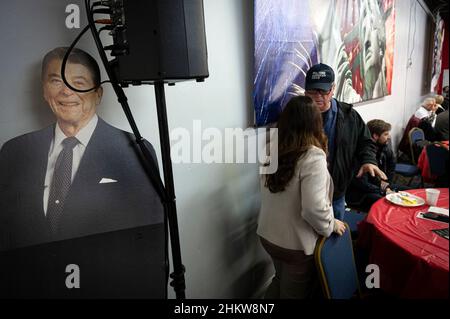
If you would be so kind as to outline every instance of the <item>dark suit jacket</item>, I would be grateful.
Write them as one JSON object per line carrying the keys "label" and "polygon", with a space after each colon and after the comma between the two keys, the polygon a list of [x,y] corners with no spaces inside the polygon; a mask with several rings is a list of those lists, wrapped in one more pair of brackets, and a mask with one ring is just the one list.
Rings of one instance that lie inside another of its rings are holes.
{"label": "dark suit jacket", "polygon": [[436,121],[434,129],[435,133],[435,137],[434,140],[437,141],[445,141],[449,140],[449,113],[448,109],[438,115],[437,116]]}
{"label": "dark suit jacket", "polygon": [[[5,143],[0,152],[0,250],[89,235],[104,232],[164,222],[163,207],[160,199],[142,167],[142,158],[131,134],[110,126],[100,118],[83,156],[65,202],[64,209],[60,224],[60,233],[56,236],[51,236],[43,208],[43,192],[49,148],[54,134],[54,125],[41,130],[17,137]],[[113,183],[100,183],[103,177],[118,181]],[[154,149],[148,144],[154,158]]]}

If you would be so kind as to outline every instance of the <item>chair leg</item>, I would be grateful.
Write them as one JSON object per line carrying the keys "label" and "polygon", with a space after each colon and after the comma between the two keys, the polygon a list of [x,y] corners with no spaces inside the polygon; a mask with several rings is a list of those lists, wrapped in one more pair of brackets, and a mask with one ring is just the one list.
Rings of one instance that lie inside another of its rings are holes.
{"label": "chair leg", "polygon": [[414,176],[413,176],[409,178],[407,186],[410,187],[413,180],[414,180]]}

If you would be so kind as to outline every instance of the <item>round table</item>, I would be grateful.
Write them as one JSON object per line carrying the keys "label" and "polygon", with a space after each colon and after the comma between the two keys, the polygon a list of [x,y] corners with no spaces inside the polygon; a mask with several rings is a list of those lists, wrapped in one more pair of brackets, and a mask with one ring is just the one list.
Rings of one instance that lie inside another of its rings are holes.
{"label": "round table", "polygon": [[[418,213],[427,211],[429,206],[425,205],[418,207],[405,207],[396,205],[383,198],[373,204],[366,219],[358,225],[359,235],[357,245],[369,251],[369,263],[378,265],[380,270],[380,288],[387,293],[404,298],[449,298],[449,241],[430,230],[448,228],[448,224],[416,217]],[[449,188],[440,189],[440,195],[436,206],[449,209]],[[408,190],[410,193],[426,199],[425,189]]]}

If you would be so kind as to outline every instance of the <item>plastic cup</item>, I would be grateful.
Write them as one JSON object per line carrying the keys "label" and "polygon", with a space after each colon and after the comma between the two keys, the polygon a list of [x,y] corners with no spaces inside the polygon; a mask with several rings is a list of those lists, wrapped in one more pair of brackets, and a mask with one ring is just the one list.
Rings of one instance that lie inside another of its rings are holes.
{"label": "plastic cup", "polygon": [[427,188],[426,191],[426,201],[428,205],[432,206],[436,206],[436,204],[438,200],[440,192],[439,190],[430,188]]}

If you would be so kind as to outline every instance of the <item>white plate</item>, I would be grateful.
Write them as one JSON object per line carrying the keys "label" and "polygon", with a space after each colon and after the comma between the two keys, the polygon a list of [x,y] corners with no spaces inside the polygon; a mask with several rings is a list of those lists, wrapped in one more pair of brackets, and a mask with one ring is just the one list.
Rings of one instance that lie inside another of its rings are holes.
{"label": "white plate", "polygon": [[425,204],[425,200],[420,197],[411,194],[406,192],[400,192],[396,193],[391,193],[387,195],[386,194],[386,199],[394,204],[405,207],[416,207],[421,206]]}

